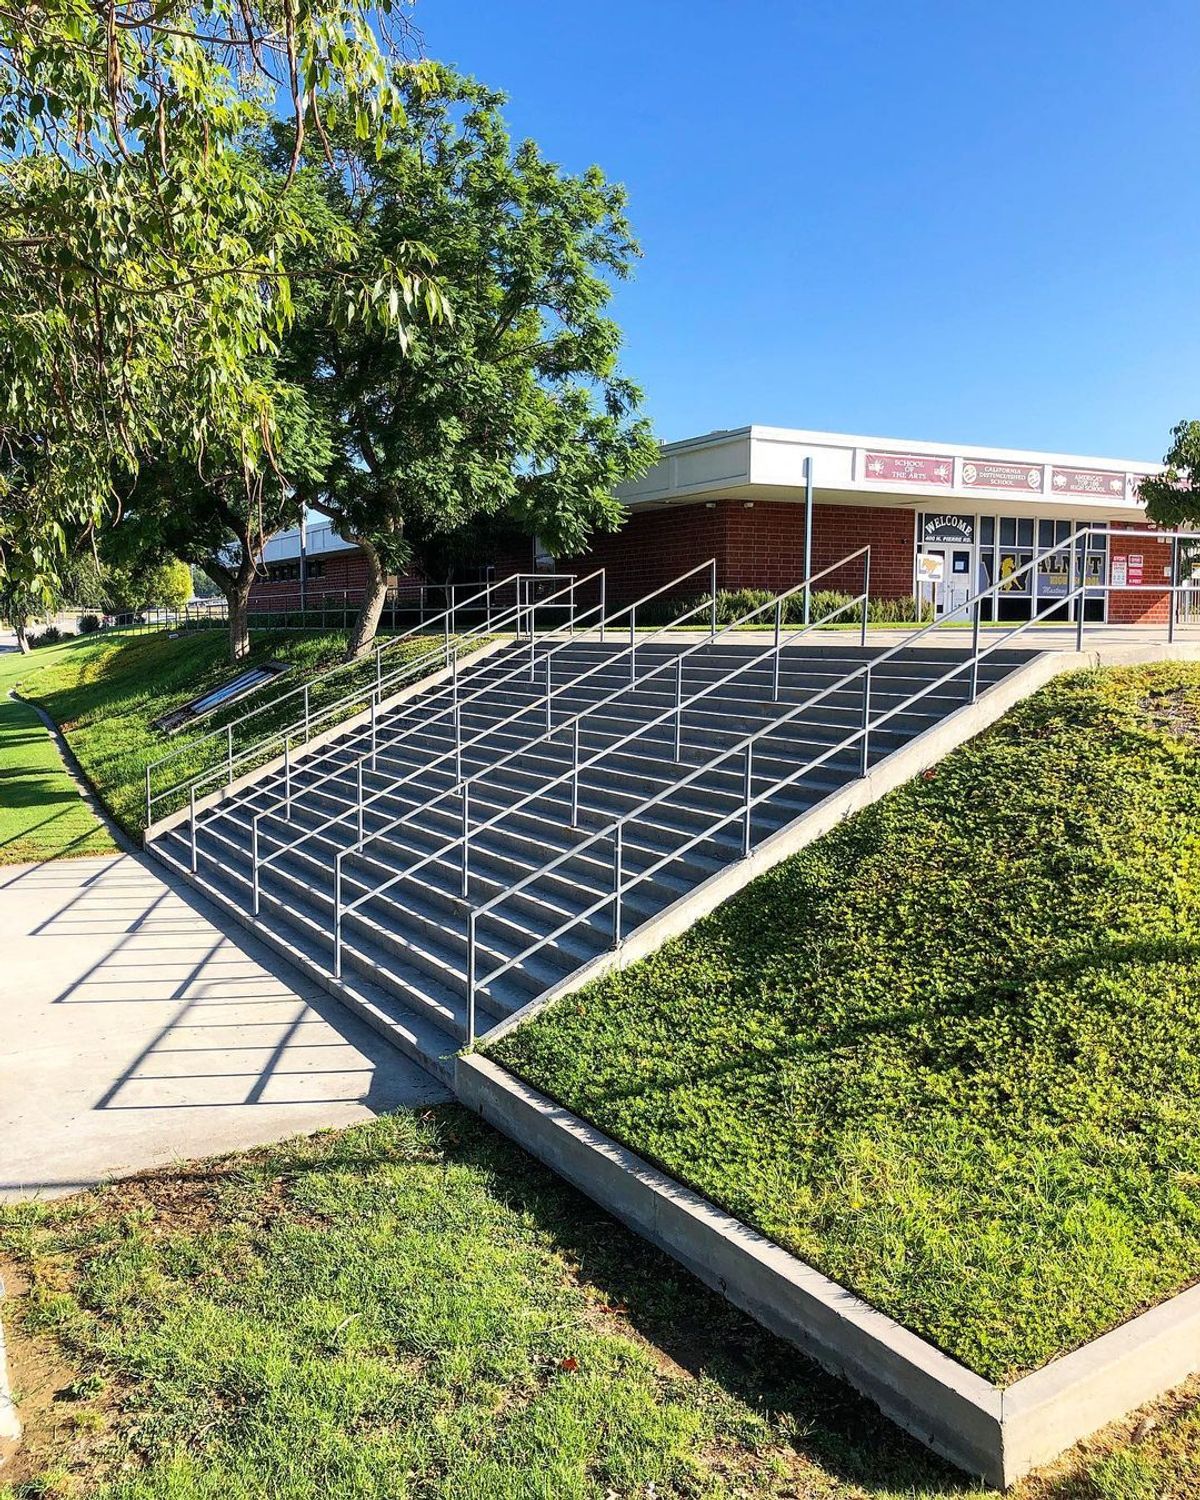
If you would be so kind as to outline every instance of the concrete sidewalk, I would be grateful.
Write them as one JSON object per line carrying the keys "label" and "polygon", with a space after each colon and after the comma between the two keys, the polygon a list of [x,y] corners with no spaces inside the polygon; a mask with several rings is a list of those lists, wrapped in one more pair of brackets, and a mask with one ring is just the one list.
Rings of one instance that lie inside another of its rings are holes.
{"label": "concrete sidewalk", "polygon": [[56,1195],[146,1167],[250,1146],[450,1097],[436,1082],[314,985],[184,887],[175,887],[141,855],[120,855],[0,868],[0,1199]]}

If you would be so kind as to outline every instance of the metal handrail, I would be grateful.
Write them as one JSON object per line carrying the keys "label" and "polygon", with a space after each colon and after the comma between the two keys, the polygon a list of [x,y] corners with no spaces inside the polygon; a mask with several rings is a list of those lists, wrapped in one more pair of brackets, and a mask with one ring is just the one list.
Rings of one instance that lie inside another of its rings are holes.
{"label": "metal handrail", "polygon": [[[497,686],[525,673],[527,668],[524,663],[490,682],[465,698],[458,697],[457,670],[459,657],[456,651],[453,657],[454,674],[452,681],[453,700],[448,707],[430,716],[427,710],[443,693],[436,693],[406,713],[421,713],[420,721],[415,727],[423,730],[451,715],[459,717],[463,705],[489,693]],[[347,766],[343,763],[315,781],[306,782],[300,792],[293,794],[290,788],[290,763],[285,763],[285,795],[266,807],[258,810],[252,819],[253,824],[283,807],[287,809],[286,817],[290,820],[290,810],[294,801],[301,800],[321,786],[343,774]],[[359,739],[370,735],[371,749],[360,758],[360,764],[369,758],[374,762],[376,755],[376,725],[373,717],[369,727],[358,733],[353,732],[344,740],[338,742],[327,754],[305,763],[306,770],[314,768],[340,755]],[[275,850],[260,863],[266,864],[288,852],[311,836],[315,836],[345,816],[341,814],[332,817],[328,822],[306,832],[287,846]],[[569,623],[572,636],[579,622],[598,610],[606,608],[602,599],[600,604],[582,613],[572,613]],[[580,579],[573,578],[570,587],[573,599],[576,589],[598,577],[603,579],[605,570],[601,569]],[[567,639],[542,656],[545,661],[571,644],[573,640]],[[209,822],[217,821],[222,817],[235,815],[228,809],[217,808],[210,816]],[[525,706],[509,718],[520,717],[532,711],[532,706]],[[413,774],[423,774],[440,761],[433,761]],[[364,807],[388,793],[382,792],[362,803]],[[565,588],[539,602],[543,605],[552,601]],[[476,742],[482,735],[468,742],[460,742],[460,750]],[[602,614],[599,623],[602,629],[606,621]],[[372,693],[372,709],[376,708],[376,698]],[[448,751],[439,760],[453,753]],[[252,828],[253,837],[258,837]],[[492,729],[504,726],[496,725]]]}
{"label": "metal handrail", "polygon": [[[1109,592],[1114,586],[1075,581],[1080,539],[1092,534],[1163,540],[1163,534],[1086,527],[1035,556],[1008,575],[890,649],[794,707],[771,724],[761,728],[556,857],[468,914],[467,953],[467,1041],[474,1044],[476,996],[506,972],[610,904],[614,907],[614,947],[621,943],[621,897],[630,889],[648,879],[735,820],[743,820],[743,855],[750,852],[753,808],[860,741],[860,775],[867,774],[870,733],[962,673],[970,669],[970,702],[978,695],[978,664],[1041,619],[1037,614],[1016,624],[997,639],[979,648],[980,602],[1011,587],[1012,579],[1038,566],[1056,553],[1071,548],[1071,580],[1066,594],[1052,598],[1047,613],[1099,589]],[[602,840],[613,841],[614,889],[480,978],[476,979],[477,923],[511,897]],[[623,877],[621,855],[625,825],[738,754],[744,757],[744,802],[626,881]],[[859,727],[756,795],[753,791],[753,745],[859,678],[863,679],[863,712]],[[974,624],[972,655],[872,720],[870,712],[871,672],[956,615],[969,613]],[[1168,634],[1173,635],[1174,596],[1180,591],[1173,562],[1171,586],[1133,586],[1173,595]],[[1185,533],[1170,533],[1174,555]],[[1082,608],[1077,617],[1077,647],[1082,637]]]}
{"label": "metal handrail", "polygon": [[[489,726],[467,741],[462,741],[459,732],[462,701],[457,701],[431,718],[423,718],[420,726],[422,730],[450,715],[454,716],[456,728],[456,741],[453,747],[367,798],[360,793],[358,801],[348,811],[333,815],[288,844],[276,848],[260,860],[257,851],[260,820],[283,805],[291,806],[291,793],[271,806],[256,813],[251,821],[251,854],[254,883],[255,912],[257,912],[259,870],[292,851],[311,838],[316,837],[353,815],[358,815],[361,844],[364,809],[385,798],[394,796],[396,789],[429,772],[452,758],[456,761],[456,781],[462,785],[461,766],[462,752],[491,737],[509,724],[540,710],[544,706],[548,720],[552,717],[551,701],[601,670],[607,669],[630,649],[636,652],[636,609],[659,595],[677,587],[683,581],[702,571],[708,571],[713,578],[715,572],[715,560],[711,558],[646,594],[629,606],[624,606],[609,616],[601,615],[598,624],[601,641],[610,622],[629,612],[631,620],[631,648],[625,648],[614,657],[607,658],[555,688],[548,686],[546,694],[534,703],[525,705],[503,720]],[[489,694],[501,683],[525,672],[526,666],[522,665],[500,678],[493,680],[463,701],[469,702]],[[710,599],[704,600],[681,618],[686,619],[701,609],[709,609],[715,616],[715,585]],[[571,645],[572,641],[568,639],[541,657],[547,664],[547,679],[549,684],[550,671],[549,663],[557,652]],[[339,769],[305,788],[306,793],[343,773],[348,768],[343,764]],[[402,817],[374,832],[372,838],[382,835],[401,823]],[[680,623],[678,619],[656,631],[655,635],[676,627]],[[365,753],[356,764],[360,777],[362,765],[368,757]],[[431,806],[447,794],[441,793],[425,806]],[[521,749],[526,750],[540,741],[543,736]],[[532,656],[529,668],[531,680],[534,670]],[[196,854],[193,837],[193,860]],[[581,584],[596,575],[589,575]],[[581,619],[593,612],[586,611]],[[373,740],[371,756],[375,753]]]}
{"label": "metal handrail", "polygon": [[[850,565],[860,556],[865,558],[864,571],[867,588],[863,593],[789,635],[789,641],[825,625],[857,604],[862,604],[862,637],[865,641],[869,594],[869,545],[833,563],[777,596],[751,609],[713,635],[645,674],[638,682],[639,688],[668,669],[676,672],[677,704],[580,763],[578,733],[580,721],[624,695],[627,689],[622,688],[548,729],[545,733],[475,773],[470,782],[497,771],[503,764],[570,727],[574,732],[574,766],[541,785],[472,830],[469,826],[469,782],[463,782],[394,820],[335,856],[334,977],[340,975],[341,925],[343,917],[458,846],[463,845],[462,880],[464,898],[469,878],[468,839],[509,817],[569,778],[574,780],[573,811],[577,818],[579,773],[670,719],[675,717],[677,751],[683,711],[771,655],[776,657],[775,692],[778,693],[778,663],[782,648],[780,630],[784,600],[804,589],[811,593],[812,584],[828,574]],[[343,907],[340,898],[342,860],[360,851],[368,843],[391,832],[446,797],[463,796],[464,832]],[[682,696],[682,662],[771,608],[776,614],[775,641],[750,663],[741,663],[729,673],[684,700]],[[676,621],[654,633],[659,635],[681,623]]]}
{"label": "metal handrail", "polygon": [[[212,768],[208,768],[193,778],[186,777],[156,793],[152,793],[152,774],[161,767],[215,740],[224,738],[231,749],[232,733],[237,727],[293,698],[302,697],[307,709],[312,689],[336,675],[362,664],[360,660],[337,663],[308,681],[253,707],[217,729],[190,740],[151,762],[145,767],[147,807],[147,825],[151,824],[153,806],[167,797],[186,789],[192,780],[210,780]],[[518,597],[518,620],[521,612],[520,585],[522,580],[543,578],[548,575],[516,573],[489,584],[466,600],[452,602],[449,608],[423,622],[375,645],[377,682],[381,676],[381,659],[384,653],[414,636],[425,633],[441,622],[448,638],[452,617],[498,590],[516,584]],[[265,736],[259,745],[248,747],[238,755],[243,758],[282,733],[295,731],[302,721],[298,720],[285,729]],[[338,702],[352,701],[357,692]],[[306,710],[304,724],[309,725],[310,719]],[[568,578],[574,575],[553,575]]]}
{"label": "metal handrail", "polygon": [[[371,707],[369,727],[360,731],[353,731],[324,754],[306,762],[306,767],[318,766],[340,754],[348,743],[352,744],[369,733],[372,745],[371,756],[375,755],[376,717],[385,687],[392,686],[400,677],[411,677],[425,671],[434,659],[441,658],[457,667],[463,641],[481,631],[485,635],[513,622],[503,613],[498,617],[489,617],[491,623],[454,639],[452,652],[451,638],[447,635],[443,644],[402,664],[388,677],[377,680],[365,696]],[[210,768],[187,783],[190,793],[191,864],[194,873],[198,860],[197,832],[201,824],[197,815],[196,792],[204,780],[224,773],[232,783],[234,767],[261,753],[264,744],[283,738],[285,797],[272,806],[291,805],[291,737],[301,732],[300,721],[265,737],[234,757],[231,738],[227,765]],[[570,584],[537,602],[536,609],[552,602],[561,594],[570,593],[572,611],[577,587],[599,577],[602,602],[604,597],[605,569],[599,569],[581,580],[572,575],[554,575],[569,577]],[[360,689],[323,708],[315,717],[302,723],[307,744],[310,726],[363,697],[364,689]],[[521,614],[529,610],[529,604],[518,601],[508,614],[515,615],[519,632]],[[232,815],[230,808],[218,807],[209,814],[210,823]],[[256,820],[252,824],[253,837],[257,839]],[[573,630],[576,617],[572,615],[570,623]],[[518,575],[541,578],[547,575]]]}

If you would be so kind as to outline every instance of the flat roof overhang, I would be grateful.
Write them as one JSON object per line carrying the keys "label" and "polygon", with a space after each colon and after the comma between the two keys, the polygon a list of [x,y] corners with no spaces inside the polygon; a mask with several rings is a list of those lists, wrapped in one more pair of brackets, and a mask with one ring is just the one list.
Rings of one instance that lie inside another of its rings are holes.
{"label": "flat roof overhang", "polygon": [[617,494],[632,510],[659,509],[722,500],[796,503],[804,501],[806,464],[811,463],[815,503],[1056,518],[1137,521],[1144,513],[1135,489],[1142,476],[1159,471],[1161,465],[1135,460],[914,441],[751,426],[664,445],[660,459],[641,480],[619,487]]}

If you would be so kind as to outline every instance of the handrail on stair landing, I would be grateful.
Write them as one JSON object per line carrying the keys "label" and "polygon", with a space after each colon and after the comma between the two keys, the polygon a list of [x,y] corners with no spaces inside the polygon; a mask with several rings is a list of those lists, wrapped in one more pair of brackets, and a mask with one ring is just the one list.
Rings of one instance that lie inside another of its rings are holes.
{"label": "handrail on stair landing", "polygon": [[[220,727],[190,738],[145,767],[146,823],[151,826],[155,804],[224,773],[232,781],[233,767],[254,756],[268,743],[302,731],[309,736],[313,724],[364,695],[363,687],[320,709],[314,717],[308,710],[312,690],[334,677],[361,665],[361,660],[338,662],[306,681],[252,707]],[[448,609],[374,644],[376,691],[445,653],[451,630],[460,612],[472,610],[484,601],[486,620],[466,633],[464,640],[502,628],[493,615],[492,595],[515,584],[517,602],[499,617],[515,621],[519,631],[522,618],[530,620],[531,635],[534,612],[564,594],[569,596],[568,606],[574,614],[577,589],[595,577],[601,577],[601,602],[605,569],[600,569],[580,580],[573,574],[515,573],[491,582],[465,599],[453,599]],[[172,783],[156,792],[151,788],[155,771],[215,740],[224,740],[228,750],[224,761]],[[234,752],[234,731],[240,726],[296,697],[304,700],[304,716]],[[417,635],[431,635],[439,623],[443,628],[443,643],[410,660],[385,677],[382,668],[382,656]],[[548,597],[532,602],[528,597],[530,583],[566,580],[566,585]],[[527,597],[522,601],[522,583]]]}
{"label": "handrail on stair landing", "polygon": [[[358,778],[358,799],[347,811],[334,814],[288,843],[280,845],[260,859],[258,851],[261,820],[285,807],[285,819],[290,821],[292,802],[345,773],[347,766],[342,762],[332,771],[305,786],[294,798],[290,786],[290,760],[285,759],[285,796],[253,814],[251,821],[251,858],[254,914],[259,912],[259,872],[305,842],[350,819],[357,818],[359,841],[363,841],[365,809],[394,794],[396,789],[454,759],[457,785],[462,783],[462,752],[486,741],[508,725],[531,714],[544,711],[548,722],[552,717],[551,701],[636,648],[636,608],[676,589],[683,582],[703,572],[709,575],[711,592],[680,617],[655,631],[641,646],[704,611],[716,622],[715,559],[708,559],[607,616],[602,614],[596,623],[601,641],[615,620],[629,614],[631,645],[613,657],[608,657],[555,688],[551,683],[551,661],[559,652],[575,644],[572,637],[543,652],[548,686],[543,697],[518,709],[498,723],[491,724],[465,742],[461,736],[461,712],[463,704],[489,695],[501,684],[527,673],[532,681],[536,664],[531,637],[531,658],[489,682],[464,699],[459,698],[457,669],[452,680],[453,699],[448,706],[431,716],[424,712],[415,728],[423,732],[432,724],[451,718],[455,729],[455,745],[369,797],[363,794],[363,767],[368,759],[375,770],[377,750],[374,714],[369,728],[370,746],[353,764]],[[195,872],[198,853],[193,820],[192,847],[192,867]],[[575,626],[587,619],[593,610],[574,617]],[[390,824],[370,835],[375,838],[396,824]],[[340,753],[335,747],[318,764]],[[208,820],[215,821],[224,814],[220,808]],[[440,794],[423,805],[430,806],[446,794]],[[355,734],[348,743],[352,744],[360,737]],[[430,699],[421,706],[427,710]]]}
{"label": "handrail on stair landing", "polygon": [[[1173,550],[1171,586],[1143,585],[1142,590],[1171,595],[1167,638],[1174,639],[1175,598],[1182,591],[1178,581],[1179,541],[1196,537],[1187,533],[1149,533],[1108,528],[1082,528],[1069,538],[1035,555],[1030,561],[901,642],[789,710],[775,722],[747,736],[677,782],[650,797],[478,907],[469,909],[467,941],[467,1046],[475,1045],[477,996],[503,974],[611,904],[613,911],[613,949],[622,945],[621,904],[624,895],[737,819],[743,823],[743,858],[751,852],[753,809],[860,741],[860,777],[867,774],[871,733],[965,671],[970,671],[969,702],[978,696],[978,664],[1044,618],[1036,614],[1012,627],[997,639],[980,647],[980,603],[1010,588],[1013,579],[1037,568],[1056,553],[1071,548],[1068,592],[1049,601],[1046,615],[1077,599],[1081,606],[1089,592],[1111,591],[1113,585],[1076,582],[1082,538],[1088,535],[1170,538]],[[481,977],[477,978],[477,924],[512,896],[603,839],[613,843],[613,890]],[[744,802],[644,869],[626,878],[622,865],[623,827],[722,763],[740,755],[743,761]],[[754,792],[753,744],[860,678],[863,682],[863,708],[859,728],[760,791]],[[972,655],[872,720],[870,711],[871,672],[960,614],[972,620]],[[1082,650],[1083,608],[1077,610],[1076,647]]]}
{"label": "handrail on stair landing", "polygon": [[[683,711],[772,655],[775,664],[773,690],[777,697],[782,647],[861,605],[860,645],[865,643],[869,605],[870,547],[864,545],[736,619],[636,680],[638,689],[667,670],[675,673],[677,703],[581,763],[579,756],[579,723],[632,690],[627,684],[555,725],[550,724],[542,735],[512,751],[409,812],[399,816],[334,856],[334,977],[341,977],[342,918],[457,847],[462,847],[462,898],[469,893],[469,839],[516,813],[568,779],[572,781],[573,826],[577,826],[579,773],[673,717],[676,722],[676,754],[678,759]],[[462,798],[463,832],[344,906],[341,901],[342,862],[375,839],[386,835],[447,798]],[[502,765],[569,728],[573,731],[573,767],[549,780],[474,828],[470,826],[469,798],[471,782],[496,772]],[[769,610],[775,613],[774,641],[750,662],[739,663],[729,674],[684,699],[682,692],[682,661],[711,646],[718,639],[737,630]],[[864,591],[783,639],[781,632],[785,601],[803,590],[810,596],[814,582],[850,566],[863,559]],[[611,665],[618,657],[605,660],[583,676]],[[633,640],[621,655],[637,648]],[[656,636],[674,627],[663,626]]]}

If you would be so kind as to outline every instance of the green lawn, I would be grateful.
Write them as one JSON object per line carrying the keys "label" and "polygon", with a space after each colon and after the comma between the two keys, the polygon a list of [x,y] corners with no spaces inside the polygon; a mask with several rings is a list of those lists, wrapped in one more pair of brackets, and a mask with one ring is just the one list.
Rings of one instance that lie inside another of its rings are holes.
{"label": "green lawn", "polygon": [[[23,694],[41,704],[61,728],[84,771],[122,827],[137,836],[145,824],[145,769],[148,762],[271,699],[340,660],[345,644],[344,632],[256,631],[249,661],[282,660],[292,669],[247,698],[207,717],[201,729],[171,738],[152,727],[156,718],[228,678],[236,671],[225,659],[227,637],[223,629],[193,631],[173,639],[165,632],[133,636],[95,636],[33,652],[21,677]],[[362,703],[374,680],[373,656],[312,692],[312,712],[358,690]],[[222,763],[225,743],[217,740],[180,759],[160,784],[164,786],[188,773]],[[303,707],[294,699],[280,713],[262,715],[238,732],[235,749],[298,717]],[[419,637],[388,652],[387,670],[394,670],[404,660],[425,654],[435,642]],[[172,809],[169,803],[156,807],[157,817]]]}
{"label": "green lawn", "polygon": [[1047,687],[974,744],[786,862],[655,956],[562,1001],[501,1041],[494,1054],[513,1070],[993,1380],[1009,1381],[1191,1283],[1200,1263],[1200,667],[1173,665],[1075,674]]}
{"label": "green lawn", "polygon": [[115,848],[107,831],[80,797],[76,785],[64,767],[57,746],[36,712],[27,704],[10,697],[10,690],[20,681],[45,667],[69,647],[46,648],[28,657],[15,652],[0,654],[0,864],[34,862],[50,858],[103,854]]}
{"label": "green lawn", "polygon": [[[5,1303],[17,1396],[29,1423],[27,1450],[4,1473],[0,1495],[128,1500],[645,1500],[900,1500],[982,1493],[907,1440],[844,1387],[828,1379],[461,1110],[449,1107],[420,1116],[409,1113],[247,1155],[160,1172],[54,1204],[0,1209],[0,1244],[8,1286],[22,1289]],[[1013,1492],[1014,1500],[1186,1496],[1200,1483],[1196,1421],[1181,1402],[1163,1407],[1149,1436],[1129,1444],[1131,1423]]]}

